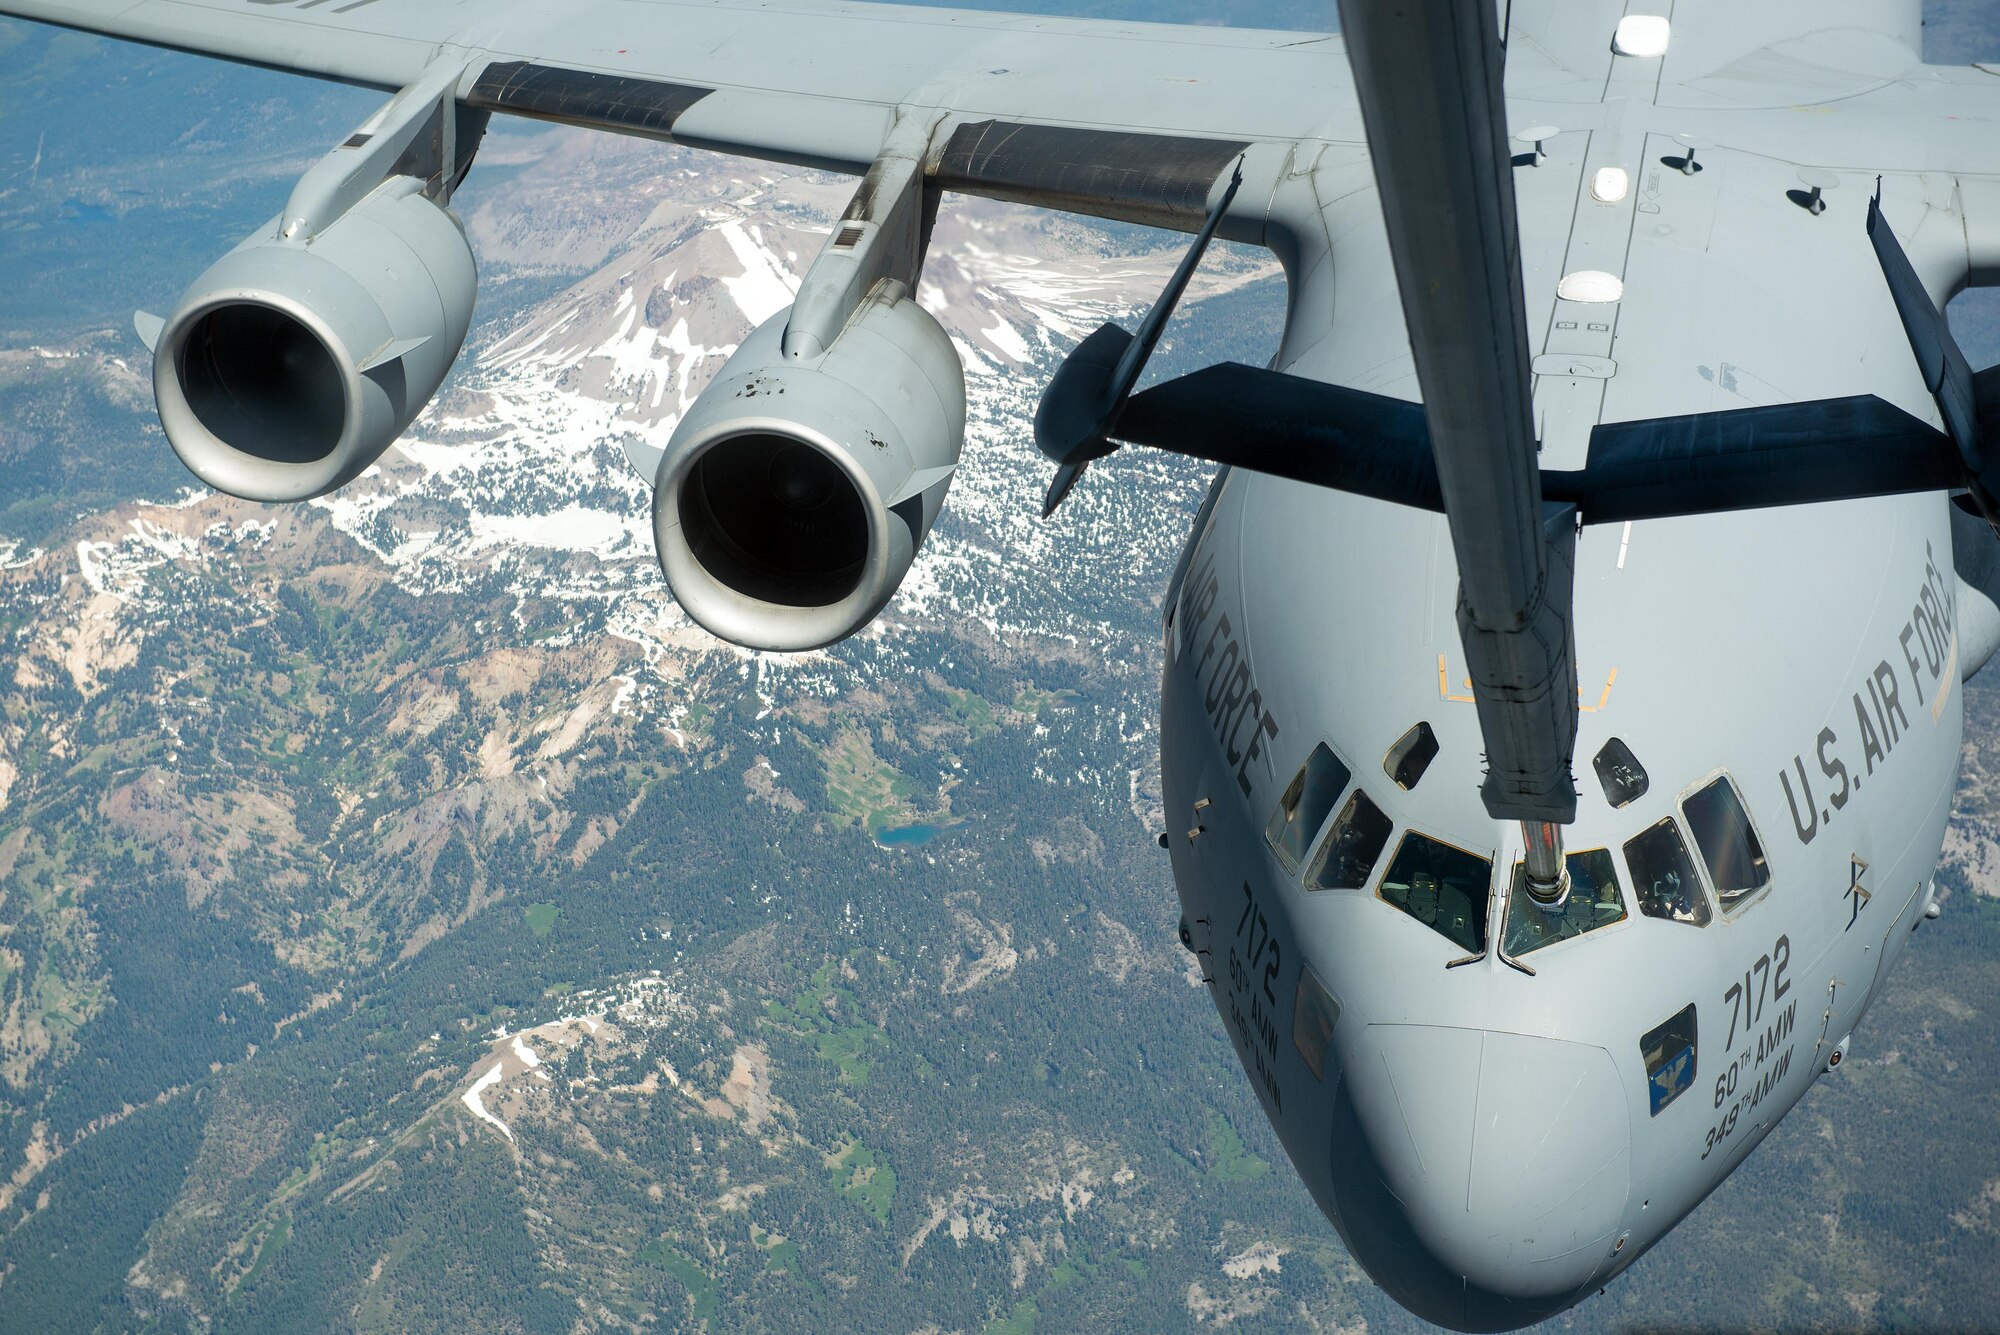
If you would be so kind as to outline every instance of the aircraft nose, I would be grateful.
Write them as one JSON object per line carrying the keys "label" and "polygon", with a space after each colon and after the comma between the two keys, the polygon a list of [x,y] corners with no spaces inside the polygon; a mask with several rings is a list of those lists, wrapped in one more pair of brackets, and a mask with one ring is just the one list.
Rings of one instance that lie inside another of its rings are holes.
{"label": "aircraft nose", "polygon": [[[1370,1025],[1350,1066],[1343,1101],[1353,1121],[1337,1129],[1332,1151],[1338,1176],[1375,1175],[1376,1182],[1343,1194],[1349,1233],[1374,1236],[1357,1251],[1386,1287],[1416,1288],[1427,1298],[1417,1310],[1458,1329],[1512,1329],[1565,1306],[1609,1260],[1623,1228],[1630,1184],[1630,1112],[1615,1062],[1603,1048],[1501,1031],[1396,1024]],[[1374,1202],[1375,1210],[1352,1211],[1347,1203]]]}

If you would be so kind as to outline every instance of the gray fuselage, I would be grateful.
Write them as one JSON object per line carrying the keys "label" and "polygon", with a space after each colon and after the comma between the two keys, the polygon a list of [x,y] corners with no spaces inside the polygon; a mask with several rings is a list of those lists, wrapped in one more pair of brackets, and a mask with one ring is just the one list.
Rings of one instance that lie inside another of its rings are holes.
{"label": "gray fuselage", "polygon": [[[1569,1307],[1645,1251],[1714,1189],[1828,1067],[1927,908],[1950,807],[1963,723],[1960,681],[1991,648],[1960,643],[1966,604],[1992,605],[1954,575],[1951,499],[1935,494],[1586,528],[1578,545],[1574,625],[1582,720],[1575,765],[1581,799],[1568,850],[1608,850],[1618,883],[1592,931],[1516,954],[1530,976],[1494,948],[1532,907],[1511,892],[1520,828],[1490,819],[1481,803],[1482,743],[1454,617],[1459,582],[1444,517],[1240,472],[1220,478],[1167,602],[1161,757],[1170,848],[1189,933],[1244,1068],[1304,1181],[1374,1278],[1416,1313],[1462,1329],[1512,1329]],[[1516,100],[1516,122],[1558,126],[1543,162],[1515,170],[1544,467],[1580,468],[1593,424],[1870,392],[1935,421],[1861,222],[1874,171],[1845,170],[1838,114],[1730,111],[1726,129],[1614,69],[1596,103]],[[1296,310],[1330,307],[1330,326],[1290,326],[1278,369],[1406,398],[1417,397],[1394,282],[1365,165],[1324,162],[1285,183],[1322,222],[1329,249],[1286,253]],[[1323,810],[1330,828],[1358,788],[1394,824],[1363,886],[1309,889],[1322,828],[1293,867],[1266,836],[1292,780],[1322,743],[1353,777]],[[1884,206],[1940,304],[1968,281],[1966,231],[1949,178],[1910,172],[1884,181]],[[1411,831],[1492,862],[1483,932],[1455,941],[1433,921],[1445,909],[1383,882]],[[1768,884],[1724,905],[1681,803],[1723,774],[1731,778],[1761,847]],[[1625,844],[1670,816],[1690,856],[1707,925],[1643,914]],[[1646,791],[1614,808],[1591,763],[1616,737],[1645,769]],[[1434,732],[1438,754],[1409,792],[1390,779],[1384,757],[1420,722]],[[1620,301],[1558,301],[1558,279],[1584,269],[1622,277]],[[1622,200],[1591,193],[1601,167],[1627,173]],[[1823,171],[1825,212],[1804,208],[1806,166]],[[1660,1030],[1683,1016],[1666,1049],[1686,1057],[1662,1076]],[[1318,1072],[1306,1060],[1316,1022],[1325,1044]],[[1307,969],[1327,1001],[1301,1003]]]}

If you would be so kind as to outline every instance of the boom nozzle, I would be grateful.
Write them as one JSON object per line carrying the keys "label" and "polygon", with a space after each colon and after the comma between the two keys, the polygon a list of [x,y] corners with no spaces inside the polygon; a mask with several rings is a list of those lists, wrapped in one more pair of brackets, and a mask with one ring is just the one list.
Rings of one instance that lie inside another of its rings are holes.
{"label": "boom nozzle", "polygon": [[1567,898],[1570,886],[1564,855],[1561,824],[1550,821],[1523,821],[1521,825],[1525,851],[1526,890],[1531,899],[1543,907],[1558,908]]}

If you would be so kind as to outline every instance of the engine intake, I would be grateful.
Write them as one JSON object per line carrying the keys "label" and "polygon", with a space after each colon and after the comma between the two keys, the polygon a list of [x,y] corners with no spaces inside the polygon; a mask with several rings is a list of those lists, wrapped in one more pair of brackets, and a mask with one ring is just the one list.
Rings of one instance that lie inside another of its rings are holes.
{"label": "engine intake", "polygon": [[432,398],[455,359],[469,328],[477,281],[475,259],[454,216],[422,194],[422,181],[394,176],[309,240],[286,239],[277,221],[230,252],[197,279],[165,322],[155,346],[154,391],[161,420],[172,447],[191,471],[215,489],[256,501],[297,501],[321,495],[350,481],[371,466]]}
{"label": "engine intake", "polygon": [[693,460],[679,492],[679,516],[683,537],[696,561],[716,580],[756,600],[789,607],[819,607],[841,602],[860,586],[870,547],[869,520],[863,494],[831,457],[813,445],[783,434],[751,432],[719,441]]}
{"label": "engine intake", "polygon": [[653,508],[658,554],[673,593],[694,620],[721,638],[757,650],[804,651],[843,639],[871,621],[899,587],[940,509],[963,445],[966,410],[962,367],[948,336],[896,280],[878,283],[828,350],[818,356],[787,356],[784,344],[791,311],[782,312],[752,334],[685,415],[660,462]]}

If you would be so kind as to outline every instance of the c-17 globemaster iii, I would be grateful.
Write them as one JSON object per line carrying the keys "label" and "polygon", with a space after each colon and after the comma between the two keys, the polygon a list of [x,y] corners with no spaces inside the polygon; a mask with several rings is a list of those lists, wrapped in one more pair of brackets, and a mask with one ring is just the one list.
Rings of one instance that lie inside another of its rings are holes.
{"label": "c-17 globemaster iii", "polygon": [[[1344,1],[1342,37],[792,0],[598,0],[578,6],[409,0],[0,0],[2,13],[384,90],[390,100],[303,176],[283,210],[197,279],[167,316],[138,315],[167,437],[193,472],[220,491],[271,502],[322,496],[370,469],[439,388],[469,328],[477,271],[449,203],[497,112],[851,173],[862,182],[789,308],[751,335],[662,450],[633,460],[654,484],[658,555],[683,609],[716,635],[756,650],[806,651],[864,627],[891,599],[943,505],[966,429],[963,377],[953,344],[914,298],[942,192],[965,192],[1194,233],[1185,263],[1135,334],[1107,325],[1077,348],[1045,393],[1034,432],[1056,466],[1047,511],[1121,445],[1165,449],[1222,463],[1165,600],[1162,761],[1169,850],[1194,952],[1251,1082],[1302,1178],[1370,1276],[1415,1313],[1462,1330],[1509,1330],[1563,1311],[1612,1280],[1706,1197],[1846,1051],[1850,1033],[1927,914],[1959,762],[1963,682],[2000,647],[2000,371],[1972,372],[1940,312],[1967,284],[2000,284],[2000,70],[1923,65],[1918,0]],[[1288,324],[1271,367],[1218,366],[1134,392],[1162,326],[1214,236],[1271,248],[1289,278]]]}

